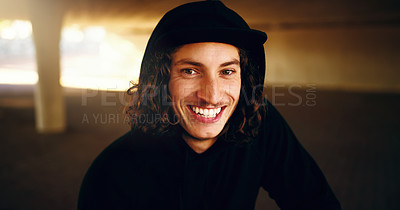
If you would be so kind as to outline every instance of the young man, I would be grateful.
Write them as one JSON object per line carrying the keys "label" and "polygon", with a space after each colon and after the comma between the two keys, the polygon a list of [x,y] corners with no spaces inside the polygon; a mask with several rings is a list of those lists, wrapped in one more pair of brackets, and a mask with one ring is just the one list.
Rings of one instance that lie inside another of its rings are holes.
{"label": "young man", "polygon": [[127,91],[134,96],[126,111],[131,118],[132,131],[120,138],[102,152],[89,169],[82,184],[78,205],[78,209],[164,209],[183,210],[210,209],[221,210],[234,209],[241,210],[254,209],[259,188],[263,187],[282,209],[340,209],[340,205],[315,162],[302,147],[284,120],[274,107],[263,98],[262,89],[265,73],[265,58],[263,45],[267,38],[265,33],[251,29],[241,17],[218,1],[205,1],[186,4],[169,11],[161,20],[153,32],[147,46],[141,68],[139,83]]}

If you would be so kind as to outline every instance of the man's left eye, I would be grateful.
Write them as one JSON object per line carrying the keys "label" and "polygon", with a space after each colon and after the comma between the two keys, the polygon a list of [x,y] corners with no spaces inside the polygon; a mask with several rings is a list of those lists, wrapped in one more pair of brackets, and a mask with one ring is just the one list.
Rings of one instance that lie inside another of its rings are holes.
{"label": "man's left eye", "polygon": [[236,71],[229,69],[221,71],[221,74],[224,75],[230,75],[234,73]]}

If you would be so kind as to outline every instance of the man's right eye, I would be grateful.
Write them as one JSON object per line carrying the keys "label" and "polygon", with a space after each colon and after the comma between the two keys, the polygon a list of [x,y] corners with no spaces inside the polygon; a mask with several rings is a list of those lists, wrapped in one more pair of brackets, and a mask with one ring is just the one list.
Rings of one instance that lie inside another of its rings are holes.
{"label": "man's right eye", "polygon": [[189,75],[192,75],[196,73],[197,72],[192,69],[183,69],[182,72]]}

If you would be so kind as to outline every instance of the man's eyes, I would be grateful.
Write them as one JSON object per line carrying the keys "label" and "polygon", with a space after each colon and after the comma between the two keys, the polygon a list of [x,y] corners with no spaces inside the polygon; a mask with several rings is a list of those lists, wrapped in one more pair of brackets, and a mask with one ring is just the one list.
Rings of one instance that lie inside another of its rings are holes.
{"label": "man's eyes", "polygon": [[[190,76],[199,74],[199,72],[193,69],[181,69],[181,72],[186,75],[190,75]],[[228,76],[233,74],[237,71],[233,69],[223,69],[225,70],[221,70],[219,74],[224,76]]]}

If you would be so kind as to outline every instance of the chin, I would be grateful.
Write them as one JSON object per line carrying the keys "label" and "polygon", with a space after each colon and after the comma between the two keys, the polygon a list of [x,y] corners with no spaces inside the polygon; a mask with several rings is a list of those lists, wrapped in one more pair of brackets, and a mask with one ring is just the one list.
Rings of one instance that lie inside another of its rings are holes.
{"label": "chin", "polygon": [[200,140],[201,141],[213,139],[217,138],[219,134],[221,131],[217,132],[211,132],[207,134],[205,132],[199,133],[192,133],[186,132],[187,135],[192,138],[196,140]]}

